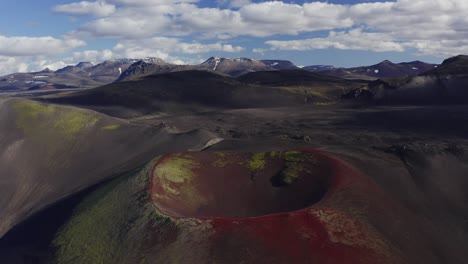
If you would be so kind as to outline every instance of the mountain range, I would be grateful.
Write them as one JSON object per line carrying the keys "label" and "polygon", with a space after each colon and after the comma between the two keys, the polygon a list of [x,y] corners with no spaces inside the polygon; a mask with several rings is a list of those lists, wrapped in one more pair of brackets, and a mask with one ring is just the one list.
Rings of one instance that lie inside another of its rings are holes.
{"label": "mountain range", "polygon": [[44,90],[70,88],[92,88],[110,83],[114,81],[131,65],[139,61],[143,61],[149,63],[157,63],[162,60],[155,58],[146,58],[144,59],[123,59],[109,60],[99,63],[85,62],[81,62],[73,66],[67,66],[56,71],[45,69],[39,72],[21,73],[16,73],[10,74],[0,77],[0,91],[31,90]]}
{"label": "mountain range", "polygon": [[212,57],[198,65],[179,65],[168,63],[159,58],[127,59],[110,60],[99,63],[83,62],[54,71],[48,69],[38,72],[10,74],[0,77],[0,91],[47,90],[87,88],[92,88],[118,81],[134,80],[147,75],[192,70],[200,70],[213,72],[229,76],[237,77],[250,72],[286,70],[299,70],[315,72],[327,75],[350,79],[374,80],[380,78],[414,76],[435,69],[438,65],[418,61],[395,64],[387,60],[375,65],[350,68],[336,68],[330,65],[316,65],[306,66],[301,68],[286,60],[258,60],[247,58],[226,58]]}
{"label": "mountain range", "polygon": [[367,98],[371,98],[374,102],[390,104],[463,104],[468,103],[468,91],[466,88],[468,85],[468,56],[464,55],[460,55],[444,60],[441,65],[428,71],[422,73],[416,76],[385,78],[372,81],[360,89],[350,92],[356,96],[348,94],[344,97]]}
{"label": "mountain range", "polygon": [[419,61],[408,62],[398,63],[396,64],[388,60],[384,61],[374,65],[349,68],[337,68],[331,67],[317,68],[316,72],[318,71],[324,74],[329,75],[350,79],[373,79],[384,78],[399,77],[414,76],[437,68],[438,64],[431,64]]}

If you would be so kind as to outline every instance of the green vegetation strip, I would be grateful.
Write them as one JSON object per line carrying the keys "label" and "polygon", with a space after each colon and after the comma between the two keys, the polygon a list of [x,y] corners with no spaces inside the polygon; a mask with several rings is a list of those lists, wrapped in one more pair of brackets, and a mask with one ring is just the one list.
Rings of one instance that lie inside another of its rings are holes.
{"label": "green vegetation strip", "polygon": [[73,138],[81,131],[85,128],[93,125],[99,120],[97,116],[82,110],[43,104],[35,101],[24,100],[15,103],[14,107],[18,115],[17,126],[22,129],[26,135],[32,137],[40,135],[62,136],[69,139]]}
{"label": "green vegetation strip", "polygon": [[109,183],[90,194],[78,205],[72,217],[61,229],[57,234],[53,243],[56,248],[56,263],[141,263],[143,257],[139,255],[145,246],[144,242],[152,233],[147,231],[153,229],[155,225],[168,224],[168,219],[158,215],[149,202],[150,197],[147,188],[149,181],[149,173],[152,165],[148,165],[139,172],[122,176],[113,180]]}

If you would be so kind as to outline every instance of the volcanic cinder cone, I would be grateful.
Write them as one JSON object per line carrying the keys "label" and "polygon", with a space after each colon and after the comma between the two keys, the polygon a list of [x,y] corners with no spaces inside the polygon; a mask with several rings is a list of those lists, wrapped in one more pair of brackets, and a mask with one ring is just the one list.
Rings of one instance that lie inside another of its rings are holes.
{"label": "volcanic cinder cone", "polygon": [[330,153],[314,150],[298,150],[254,153],[248,152],[183,152],[164,155],[149,163],[137,174],[118,178],[87,196],[76,209],[73,215],[57,234],[53,243],[57,250],[57,263],[262,263],[441,263],[433,252],[434,238],[431,234],[434,227],[424,218],[405,207],[398,197],[392,196],[366,174]]}
{"label": "volcanic cinder cone", "polygon": [[179,260],[200,263],[399,263],[404,262],[400,252],[368,221],[367,216],[395,207],[372,181],[348,164],[320,151],[305,150],[261,153],[204,152],[198,153],[179,153],[166,155],[155,164],[151,177],[151,201],[160,213],[171,218],[179,228],[177,239],[168,246],[178,252],[175,257]]}

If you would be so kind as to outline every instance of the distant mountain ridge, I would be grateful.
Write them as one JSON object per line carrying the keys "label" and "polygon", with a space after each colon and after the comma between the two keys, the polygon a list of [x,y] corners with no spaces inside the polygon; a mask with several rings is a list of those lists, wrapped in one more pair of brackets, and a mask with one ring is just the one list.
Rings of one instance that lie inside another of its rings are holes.
{"label": "distant mountain ridge", "polygon": [[278,70],[295,70],[300,69],[300,68],[290,61],[286,60],[261,60],[261,62],[262,62],[268,66]]}
{"label": "distant mountain ridge", "polygon": [[[148,75],[182,71],[198,70],[205,71],[236,77],[253,72],[287,70],[303,70],[348,79],[375,80],[381,78],[388,78],[410,76],[415,76],[430,71],[436,70],[437,64],[431,64],[418,61],[399,63],[395,64],[387,60],[374,65],[349,68],[336,68],[331,65],[315,65],[300,67],[287,60],[258,60],[250,58],[235,58],[211,57],[198,65],[180,65],[169,63],[159,58],[149,57],[140,59],[123,58],[104,61],[100,63],[82,62],[53,71],[46,69],[40,72],[22,73],[15,73],[0,77],[0,91],[37,90],[49,90],[69,88],[92,88],[118,81],[126,81],[135,80]],[[468,65],[463,62],[468,60],[468,56],[451,58],[447,60],[456,60],[461,65]],[[448,69],[444,66],[439,71],[452,71],[457,69]],[[464,71],[464,66],[457,66],[458,71]]]}
{"label": "distant mountain ridge", "polygon": [[[347,68],[324,68],[323,70],[319,69],[315,70],[324,74],[343,78],[352,79],[370,79],[387,78],[396,77],[415,76],[428,71],[432,70],[438,66],[437,64],[432,64],[419,61],[406,62],[400,63],[394,63],[388,60],[385,60],[375,65]],[[305,67],[302,69],[309,69],[314,66],[310,66],[309,67]]]}
{"label": "distant mountain ridge", "polygon": [[422,73],[416,76],[388,78],[384,78],[373,81],[360,89],[354,90],[344,96],[348,98],[359,99],[365,96],[367,100],[377,103],[392,104],[464,104],[468,103],[468,72],[468,56],[463,55],[459,55],[446,60],[440,65]]}
{"label": "distant mountain ridge", "polygon": [[164,61],[162,59],[149,57],[141,59],[131,59],[127,58],[121,59],[107,60],[100,63],[86,62],[80,62],[75,65],[70,65],[52,72],[49,68],[39,72],[21,73],[14,73],[0,77],[0,90],[42,90],[41,87],[44,86],[48,89],[79,88],[92,88],[110,83],[114,81],[130,66],[134,63],[139,61],[143,61],[147,63],[160,63]]}
{"label": "distant mountain ridge", "polygon": [[198,65],[201,68],[209,69],[215,71],[216,71],[236,77],[245,74],[249,72],[260,71],[265,71],[274,70],[276,69],[267,65],[263,62],[258,60],[247,58],[233,58],[235,59],[228,58],[210,57],[209,59],[202,63]]}
{"label": "distant mountain ridge", "polygon": [[265,71],[274,71],[276,69],[267,65],[262,61],[248,58],[230,58],[210,57],[210,58],[198,65],[179,65],[167,63],[163,61],[155,62],[148,62],[140,61],[133,64],[125,70],[117,80],[118,81],[122,81],[135,80],[142,77],[155,74],[159,74],[173,72],[198,70],[205,71],[236,77],[250,72]]}
{"label": "distant mountain ridge", "polygon": [[309,66],[306,66],[302,68],[303,70],[312,71],[323,71],[328,70],[335,69],[335,67],[331,65],[313,65]]}

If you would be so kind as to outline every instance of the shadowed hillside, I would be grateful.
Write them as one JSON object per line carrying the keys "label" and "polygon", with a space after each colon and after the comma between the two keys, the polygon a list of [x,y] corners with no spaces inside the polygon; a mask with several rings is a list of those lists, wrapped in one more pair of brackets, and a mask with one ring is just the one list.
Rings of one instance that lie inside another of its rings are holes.
{"label": "shadowed hillside", "polygon": [[468,56],[460,56],[462,55],[446,59],[440,66],[433,70],[424,73],[418,76],[380,79],[369,83],[364,89],[357,89],[346,95],[347,98],[358,98],[362,95],[373,99],[369,101],[379,104],[464,104],[468,103]]}
{"label": "shadowed hillside", "polygon": [[0,216],[0,237],[13,226],[47,206],[75,192],[108,178],[139,166],[157,155],[176,150],[185,150],[203,145],[216,136],[212,133],[201,131],[194,131],[183,134],[171,134],[161,127],[136,125],[92,111],[72,107],[38,103],[38,102],[20,99],[0,100],[0,150]]}
{"label": "shadowed hillside", "polygon": [[208,111],[218,109],[276,107],[303,104],[306,96],[303,92],[299,93],[273,87],[248,84],[226,76],[203,71],[186,71],[148,76],[137,81],[116,83],[90,90],[63,95],[53,96],[46,98],[47,101],[65,104],[70,104],[88,107],[108,113],[112,115],[123,116],[140,115],[154,113],[182,113],[192,111]]}

